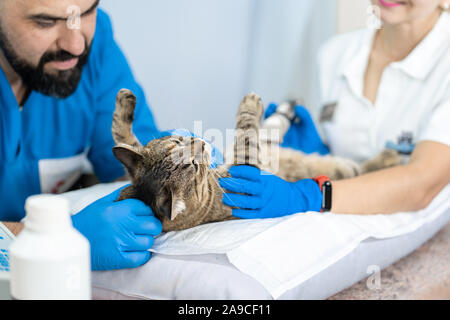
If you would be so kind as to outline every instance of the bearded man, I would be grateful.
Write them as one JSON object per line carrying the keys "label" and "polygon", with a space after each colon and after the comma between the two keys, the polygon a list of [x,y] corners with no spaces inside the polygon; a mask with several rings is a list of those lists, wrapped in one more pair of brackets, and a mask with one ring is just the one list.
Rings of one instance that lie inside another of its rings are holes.
{"label": "bearded man", "polygon": [[[125,176],[124,170],[112,153],[114,143],[111,133],[111,127],[116,95],[121,88],[128,88],[136,94],[138,101],[134,131],[141,141],[150,141],[158,131],[142,90],[134,78],[124,55],[114,39],[111,23],[106,13],[98,9],[99,0],[0,0],[0,219],[9,227],[16,235],[23,225],[19,221],[25,216],[24,205],[26,198],[35,194],[64,192],[80,175],[86,157],[90,162],[100,182],[110,182]],[[138,267],[150,259],[149,248],[153,245],[154,237],[162,231],[161,223],[154,217],[150,208],[138,200],[115,201],[118,196],[118,191],[87,207],[72,218],[74,226],[90,240],[92,265],[93,270],[105,270]]]}

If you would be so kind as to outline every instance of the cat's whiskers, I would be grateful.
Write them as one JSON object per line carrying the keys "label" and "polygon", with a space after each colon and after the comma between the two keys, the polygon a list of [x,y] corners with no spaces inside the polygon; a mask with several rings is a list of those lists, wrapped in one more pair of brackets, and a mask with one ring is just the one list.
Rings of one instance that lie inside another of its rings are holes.
{"label": "cat's whiskers", "polygon": [[[224,196],[229,193],[225,188],[221,187],[218,181],[219,178],[222,178],[217,172],[213,171],[210,172],[215,176],[214,183],[216,183],[216,184],[222,191],[222,193]],[[237,203],[235,206],[236,207],[238,207]],[[233,204],[235,203],[231,200]]]}
{"label": "cat's whiskers", "polygon": [[[196,211],[199,211],[204,208],[208,205],[208,202],[204,201],[200,201],[200,203],[201,203],[199,207],[196,208]],[[210,191],[208,185],[206,182],[206,187],[210,193],[212,193],[211,189]],[[201,198],[197,198],[200,200],[201,200]]]}
{"label": "cat's whiskers", "polygon": [[210,171],[214,176],[213,182],[214,180],[214,182],[217,186],[222,192],[222,193],[226,193],[226,189],[223,188],[219,183],[218,179],[222,177],[215,171],[213,170],[211,171]]}

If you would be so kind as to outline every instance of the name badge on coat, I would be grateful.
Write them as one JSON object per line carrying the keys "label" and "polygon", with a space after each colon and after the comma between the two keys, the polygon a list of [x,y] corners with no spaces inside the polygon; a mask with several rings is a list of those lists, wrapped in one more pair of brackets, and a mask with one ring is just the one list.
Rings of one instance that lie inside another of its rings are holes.
{"label": "name badge on coat", "polygon": [[337,102],[333,102],[325,105],[323,107],[320,114],[319,121],[320,123],[329,122],[333,121],[338,104]]}

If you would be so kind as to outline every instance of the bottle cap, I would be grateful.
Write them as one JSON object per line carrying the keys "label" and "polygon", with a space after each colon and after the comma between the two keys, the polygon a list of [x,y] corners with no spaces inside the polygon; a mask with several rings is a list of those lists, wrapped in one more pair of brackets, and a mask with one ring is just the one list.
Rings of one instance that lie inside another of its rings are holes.
{"label": "bottle cap", "polygon": [[37,231],[51,231],[64,229],[72,225],[70,214],[69,202],[64,197],[53,195],[36,195],[28,198],[25,205],[26,213],[25,227]]}

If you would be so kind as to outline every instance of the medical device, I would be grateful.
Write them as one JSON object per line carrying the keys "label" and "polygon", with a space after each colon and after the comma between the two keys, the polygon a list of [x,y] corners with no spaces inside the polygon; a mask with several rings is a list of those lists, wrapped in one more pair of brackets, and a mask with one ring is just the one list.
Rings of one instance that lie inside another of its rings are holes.
{"label": "medical device", "polygon": [[291,122],[295,119],[295,114],[294,109],[296,105],[300,104],[299,101],[292,100],[285,102],[281,103],[277,108],[274,114],[269,117],[264,121],[259,133],[261,139],[276,144],[281,144],[285,135],[291,126]]}
{"label": "medical device", "polygon": [[0,300],[10,299],[9,288],[10,271],[9,256],[9,248],[11,244],[15,237],[8,229],[4,224],[0,223]]}

